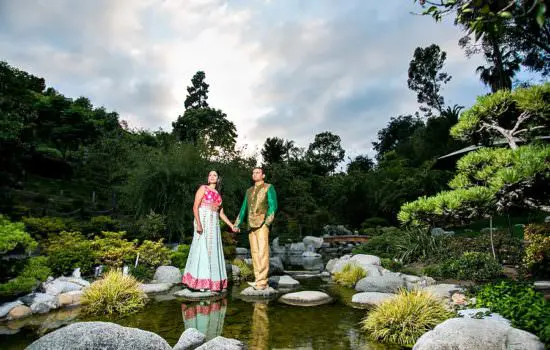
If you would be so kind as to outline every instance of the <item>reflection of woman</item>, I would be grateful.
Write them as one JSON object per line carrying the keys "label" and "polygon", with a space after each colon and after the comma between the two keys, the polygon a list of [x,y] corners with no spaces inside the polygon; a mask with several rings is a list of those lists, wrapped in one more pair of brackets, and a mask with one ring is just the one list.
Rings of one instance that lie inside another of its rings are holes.
{"label": "reflection of woman", "polygon": [[225,299],[208,302],[208,301],[197,304],[191,305],[182,304],[182,314],[184,321],[185,329],[194,328],[206,335],[207,341],[221,335],[222,333],[227,306],[227,299]]}
{"label": "reflection of woman", "polygon": [[208,185],[204,185],[199,188],[196,193],[193,209],[195,221],[194,222],[194,234],[182,281],[182,283],[192,289],[201,290],[221,291],[227,287],[227,275],[223,251],[219,221],[220,217],[233,230],[233,226],[224,213],[221,207],[222,199],[219,192],[220,184],[217,172],[211,171],[208,176]]}

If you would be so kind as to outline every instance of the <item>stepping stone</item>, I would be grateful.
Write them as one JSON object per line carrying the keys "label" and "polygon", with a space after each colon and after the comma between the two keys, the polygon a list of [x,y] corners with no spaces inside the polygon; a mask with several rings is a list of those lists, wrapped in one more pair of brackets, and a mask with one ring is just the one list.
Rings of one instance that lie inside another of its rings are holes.
{"label": "stepping stone", "polygon": [[290,290],[298,288],[301,285],[298,281],[287,275],[283,276],[273,276],[269,278],[269,285],[277,289],[281,289]]}
{"label": "stepping stone", "polygon": [[220,293],[221,292],[214,292],[207,290],[203,292],[199,291],[192,291],[188,289],[184,289],[174,293],[175,297],[180,297],[191,301],[195,301],[199,300],[210,299],[218,297],[222,297],[225,293],[226,292],[225,290]]}
{"label": "stepping stone", "polygon": [[436,284],[438,285],[433,285],[423,288],[423,290],[431,294],[436,298],[441,299],[450,299],[454,293],[458,292],[462,292],[464,291],[462,287],[458,285],[452,284]]}
{"label": "stepping stone", "polygon": [[147,294],[158,293],[160,293],[168,291],[173,285],[174,284],[168,283],[156,283],[152,284],[142,284],[138,287]]}
{"label": "stepping stone", "polygon": [[355,303],[364,305],[369,306],[376,306],[396,296],[392,293],[368,292],[363,292],[359,293],[353,295],[352,302]]}
{"label": "stepping stone", "polygon": [[256,298],[269,298],[277,295],[279,292],[275,289],[269,286],[268,287],[262,290],[257,290],[252,287],[249,287],[245,289],[240,293],[242,296]]}
{"label": "stepping stone", "polygon": [[327,304],[332,302],[332,298],[328,294],[318,291],[302,291],[298,292],[286,294],[279,298],[279,301],[285,304],[296,306],[317,306]]}

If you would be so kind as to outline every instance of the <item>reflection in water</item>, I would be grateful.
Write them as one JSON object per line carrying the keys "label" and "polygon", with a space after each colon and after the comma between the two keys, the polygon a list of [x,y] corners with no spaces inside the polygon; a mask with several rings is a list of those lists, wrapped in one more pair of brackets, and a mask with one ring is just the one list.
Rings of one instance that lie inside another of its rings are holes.
{"label": "reflection in water", "polygon": [[254,302],[254,308],[251,327],[251,335],[249,345],[249,349],[259,349],[257,350],[269,349],[269,321],[267,311],[268,306],[267,302]]}
{"label": "reflection in water", "polygon": [[199,303],[191,304],[187,304],[183,303],[181,306],[185,329],[194,328],[206,335],[207,341],[221,335],[223,328],[225,315],[227,308],[227,298],[220,299],[222,300],[208,301],[203,301]]}
{"label": "reflection in water", "polygon": [[323,270],[324,266],[323,258],[319,257],[305,257],[305,258],[300,255],[294,255],[288,254],[290,255],[279,255],[283,261],[284,265],[286,269],[292,268],[303,269],[311,271]]}

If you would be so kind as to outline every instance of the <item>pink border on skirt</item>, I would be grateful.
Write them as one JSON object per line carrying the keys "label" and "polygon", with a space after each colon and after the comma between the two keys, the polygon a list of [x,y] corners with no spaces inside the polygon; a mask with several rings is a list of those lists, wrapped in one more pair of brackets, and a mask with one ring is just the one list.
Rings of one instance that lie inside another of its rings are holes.
{"label": "pink border on skirt", "polygon": [[193,289],[207,289],[213,291],[220,291],[227,288],[228,283],[227,279],[222,280],[218,281],[214,281],[210,279],[200,279],[194,278],[189,272],[184,275],[182,279],[182,283]]}

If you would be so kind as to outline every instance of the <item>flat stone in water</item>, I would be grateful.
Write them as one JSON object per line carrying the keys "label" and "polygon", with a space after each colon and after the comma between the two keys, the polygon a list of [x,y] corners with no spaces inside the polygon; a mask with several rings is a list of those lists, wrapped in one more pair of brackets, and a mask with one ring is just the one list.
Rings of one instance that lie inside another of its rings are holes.
{"label": "flat stone in water", "polygon": [[317,306],[327,304],[332,302],[332,298],[325,293],[318,291],[302,291],[298,292],[286,294],[279,298],[279,301],[285,304],[296,306]]}
{"label": "flat stone in water", "polygon": [[268,298],[272,297],[278,294],[279,292],[273,288],[269,286],[262,290],[257,290],[252,287],[248,287],[239,293],[243,296],[249,297]]}
{"label": "flat stone in water", "polygon": [[139,288],[144,292],[147,294],[158,293],[166,292],[167,291],[172,287],[172,283],[156,283],[152,284],[141,284]]}
{"label": "flat stone in water", "polygon": [[225,290],[220,293],[221,292],[215,292],[208,290],[202,291],[204,292],[198,291],[193,291],[188,289],[184,289],[174,293],[175,296],[183,298],[192,301],[210,299],[223,296],[225,294]]}

